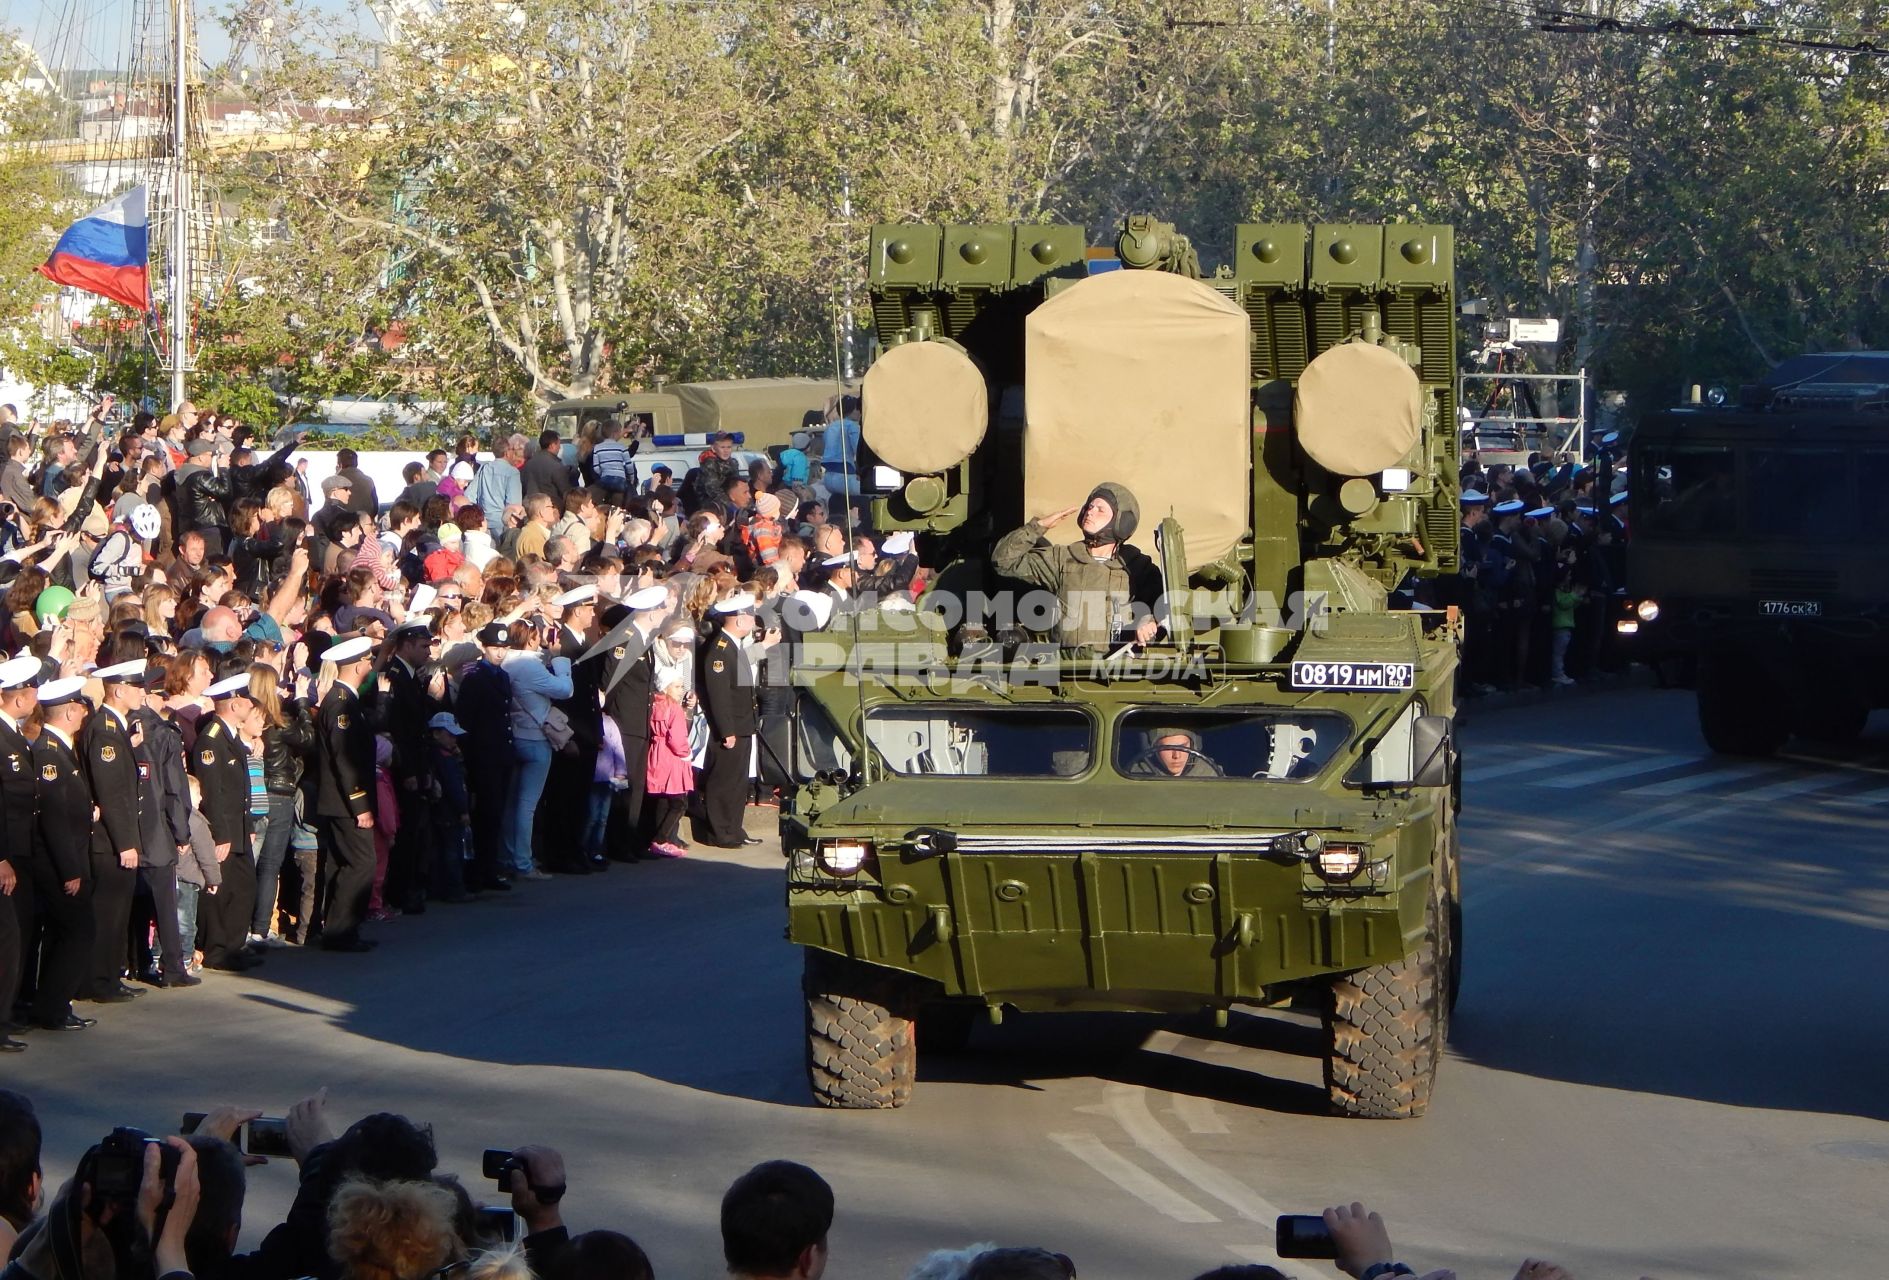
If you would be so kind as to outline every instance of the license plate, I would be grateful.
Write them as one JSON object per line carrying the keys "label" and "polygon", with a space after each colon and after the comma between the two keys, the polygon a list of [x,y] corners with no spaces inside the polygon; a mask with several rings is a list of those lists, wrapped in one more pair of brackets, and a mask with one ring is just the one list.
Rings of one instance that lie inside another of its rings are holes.
{"label": "license plate", "polygon": [[1392,662],[1336,662],[1295,660],[1291,665],[1291,684],[1298,689],[1335,689],[1400,690],[1414,688],[1415,664]]}
{"label": "license plate", "polygon": [[1800,601],[1767,600],[1759,602],[1763,615],[1771,617],[1821,617],[1822,608],[1821,601]]}

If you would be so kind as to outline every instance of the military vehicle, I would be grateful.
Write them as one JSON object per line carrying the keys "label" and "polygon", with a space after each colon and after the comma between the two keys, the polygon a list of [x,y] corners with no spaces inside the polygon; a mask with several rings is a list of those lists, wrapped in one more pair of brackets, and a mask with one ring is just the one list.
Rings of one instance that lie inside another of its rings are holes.
{"label": "military vehicle", "polygon": [[666,437],[725,431],[741,433],[745,447],[759,451],[786,444],[809,410],[820,410],[835,392],[834,382],[798,377],[693,382],[663,385],[655,390],[558,401],[546,408],[544,429],[556,429],[564,439],[574,439],[582,424],[592,418],[641,419],[650,435]]}
{"label": "military vehicle", "polygon": [[1838,742],[1860,735],[1871,709],[1889,704],[1889,565],[1870,542],[1876,483],[1889,467],[1889,352],[1813,353],[1785,360],[1757,384],[1648,416],[1636,429],[1629,448],[1629,517],[1633,538],[1626,575],[1632,616],[1622,621],[1654,652],[1690,652],[1696,661],[1698,717],[1705,740],[1715,752],[1770,756],[1793,735]]}
{"label": "military vehicle", "polygon": [[[911,1095],[920,1046],[948,1049],[1008,1010],[1208,1011],[1223,1024],[1232,1005],[1314,1004],[1324,1013],[1326,1081],[1334,1110],[1358,1117],[1416,1117],[1428,1107],[1461,966],[1453,687],[1461,641],[1454,612],[1393,609],[1390,592],[1407,578],[1455,570],[1458,533],[1452,230],[1422,225],[1242,225],[1230,269],[1203,280],[1192,243],[1169,225],[1138,215],[1099,253],[1078,226],[876,226],[871,235],[870,297],[878,354],[864,378],[860,476],[877,530],[914,530],[927,577],[921,599],[851,610],[798,641],[787,753],[795,785],[781,814],[790,940],[803,946],[809,1084],[822,1105],[896,1108]],[[1132,490],[1144,520],[1128,540],[1159,567],[1165,626],[1145,647],[1063,648],[1045,637],[1056,619],[1000,578],[991,564],[995,541],[1030,518],[1069,507],[1107,480]]]}

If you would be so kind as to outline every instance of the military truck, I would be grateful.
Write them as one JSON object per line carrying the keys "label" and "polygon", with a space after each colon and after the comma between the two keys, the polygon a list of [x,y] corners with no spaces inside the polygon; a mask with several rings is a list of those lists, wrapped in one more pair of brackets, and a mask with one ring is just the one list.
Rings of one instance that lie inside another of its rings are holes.
{"label": "military truck", "polygon": [[834,382],[801,377],[785,377],[661,384],[655,390],[557,401],[547,408],[543,427],[556,430],[567,440],[575,438],[583,423],[593,418],[614,418],[623,423],[639,417],[654,437],[693,435],[724,430],[741,434],[746,448],[758,451],[786,444],[809,410],[820,410],[837,389]]}
{"label": "military truck", "polygon": [[1871,709],[1889,704],[1889,565],[1871,543],[1877,483],[1889,467],[1889,352],[1811,353],[1785,360],[1761,380],[1716,403],[1707,399],[1647,416],[1636,429],[1629,450],[1629,517],[1633,540],[1626,573],[1631,616],[1624,620],[1653,651],[1690,653],[1695,658],[1698,717],[1707,745],[1721,753],[1768,757],[1795,734],[1817,741],[1845,741],[1861,734]]}
{"label": "military truck", "polygon": [[[795,786],[781,814],[789,937],[803,947],[809,1084],[824,1106],[889,1109],[910,1098],[920,1048],[949,1049],[1008,1010],[1207,1011],[1223,1025],[1232,1006],[1313,1005],[1323,1013],[1327,1094],[1339,1114],[1416,1117],[1428,1106],[1461,967],[1454,693],[1461,635],[1454,612],[1393,608],[1391,592],[1408,578],[1453,572],[1459,547],[1452,229],[1425,225],[1241,225],[1229,269],[1205,279],[1187,236],[1140,215],[1097,252],[1079,226],[877,226],[871,234],[870,297],[878,354],[864,378],[860,476],[877,530],[914,530],[928,581],[915,609],[897,599],[847,613],[797,642],[789,750]],[[994,542],[1029,518],[1066,508],[1109,480],[1133,492],[1143,523],[1128,539],[1160,570],[1160,631],[1146,645],[1062,648],[1053,615],[993,569]]]}

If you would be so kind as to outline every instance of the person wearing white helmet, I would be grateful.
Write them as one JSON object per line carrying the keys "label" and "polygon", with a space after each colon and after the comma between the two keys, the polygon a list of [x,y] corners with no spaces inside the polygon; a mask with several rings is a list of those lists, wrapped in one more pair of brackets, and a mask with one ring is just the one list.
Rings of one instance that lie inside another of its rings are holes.
{"label": "person wearing white helmet", "polygon": [[150,543],[160,533],[161,521],[157,508],[143,501],[138,495],[129,493],[121,496],[114,505],[112,530],[93,553],[89,570],[90,576],[103,584],[107,599],[113,599],[129,590],[132,578],[145,564]]}

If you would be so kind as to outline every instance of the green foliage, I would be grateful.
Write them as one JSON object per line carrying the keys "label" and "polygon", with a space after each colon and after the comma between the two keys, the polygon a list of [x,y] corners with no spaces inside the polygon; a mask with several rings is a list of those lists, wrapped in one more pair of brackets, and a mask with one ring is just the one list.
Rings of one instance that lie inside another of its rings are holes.
{"label": "green foliage", "polygon": [[[321,11],[278,5],[280,61],[260,83],[261,104],[347,99],[354,112],[310,127],[308,148],[234,161],[222,184],[246,203],[227,289],[205,315],[202,397],[259,420],[303,420],[320,398],[346,393],[438,400],[437,429],[526,423],[547,400],[675,378],[831,372],[839,343],[863,363],[862,300],[865,229],[876,220],[1075,221],[1100,240],[1127,211],[1149,210],[1187,230],[1210,268],[1226,260],[1238,221],[1432,220],[1456,225],[1461,293],[1489,298],[1495,315],[1558,315],[1567,338],[1538,364],[1588,370],[1641,405],[1669,401],[1684,381],[1734,381],[1803,348],[1889,345],[1881,302],[1889,243],[1889,61],[1757,40],[1540,32],[1523,7],[1489,0],[1196,0],[858,0],[819,6],[766,0],[524,0],[512,6],[456,6],[378,50],[311,34]],[[1889,21],[1885,0],[1599,0],[1599,14],[1654,24],[1673,18],[1863,35]]]}

